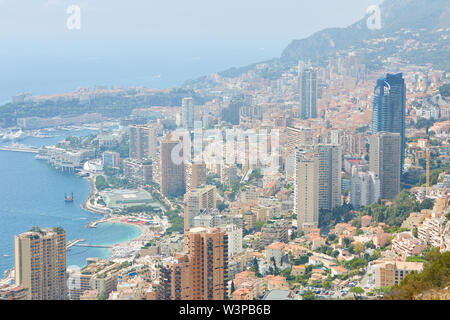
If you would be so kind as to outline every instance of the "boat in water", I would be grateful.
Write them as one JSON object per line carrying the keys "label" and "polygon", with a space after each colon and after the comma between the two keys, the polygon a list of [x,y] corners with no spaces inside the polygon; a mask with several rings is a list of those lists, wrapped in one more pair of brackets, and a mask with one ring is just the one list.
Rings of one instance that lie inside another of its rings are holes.
{"label": "boat in water", "polygon": [[13,142],[20,141],[26,138],[27,136],[28,135],[21,130],[17,130],[19,131],[12,131],[4,132],[0,134],[0,142]]}
{"label": "boat in water", "polygon": [[73,193],[73,191],[69,197],[66,193],[64,198],[65,202],[73,202],[74,200]]}

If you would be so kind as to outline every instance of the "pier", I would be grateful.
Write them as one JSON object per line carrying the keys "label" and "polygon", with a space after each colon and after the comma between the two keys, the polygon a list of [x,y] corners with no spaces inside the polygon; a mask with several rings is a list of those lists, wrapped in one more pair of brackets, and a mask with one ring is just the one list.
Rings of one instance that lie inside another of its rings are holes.
{"label": "pier", "polygon": [[72,240],[67,242],[66,247],[66,249],[70,249],[73,246],[78,244],[78,243],[86,241],[85,239],[75,239],[77,240]]}
{"label": "pier", "polygon": [[0,146],[0,151],[10,151],[15,152],[32,153],[36,154],[38,153],[38,149],[36,148],[24,146]]}
{"label": "pier", "polygon": [[97,224],[101,223],[106,222],[109,220],[105,218],[102,219],[98,220],[89,222],[86,227],[89,228],[96,228],[97,226]]}
{"label": "pier", "polygon": [[82,247],[86,247],[101,248],[112,248],[112,246],[104,245],[98,245],[82,244],[75,244],[74,246]]}
{"label": "pier", "polygon": [[66,249],[69,249],[74,246],[81,247],[86,247],[103,248],[112,248],[112,246],[104,245],[99,245],[83,244],[79,243],[87,241],[84,239],[75,239],[77,240],[72,240],[67,242],[66,247]]}

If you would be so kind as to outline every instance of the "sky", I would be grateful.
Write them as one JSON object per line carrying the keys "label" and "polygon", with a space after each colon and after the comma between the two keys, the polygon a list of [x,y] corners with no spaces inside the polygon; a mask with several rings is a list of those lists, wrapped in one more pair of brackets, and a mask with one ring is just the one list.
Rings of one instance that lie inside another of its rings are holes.
{"label": "sky", "polygon": [[[168,37],[279,37],[295,39],[307,36],[326,27],[345,27],[362,18],[370,5],[379,4],[381,0],[222,0],[77,0],[0,0],[0,37],[7,37],[92,37],[138,37],[143,36]],[[67,25],[68,14],[66,9],[71,5],[77,5],[81,10],[79,30],[68,30]]]}
{"label": "sky", "polygon": [[[30,92],[35,95],[69,91],[81,87],[100,85],[116,85],[127,86],[142,85],[153,88],[166,88],[180,85],[186,80],[236,67],[280,57],[283,50],[292,40],[303,38],[328,27],[345,27],[363,18],[369,6],[379,4],[381,0],[128,0],[0,0],[0,94],[0,104],[9,100],[11,96],[23,92]],[[76,26],[76,20],[71,19],[75,11],[67,10],[74,5],[80,9],[80,29],[70,29],[66,26]]]}

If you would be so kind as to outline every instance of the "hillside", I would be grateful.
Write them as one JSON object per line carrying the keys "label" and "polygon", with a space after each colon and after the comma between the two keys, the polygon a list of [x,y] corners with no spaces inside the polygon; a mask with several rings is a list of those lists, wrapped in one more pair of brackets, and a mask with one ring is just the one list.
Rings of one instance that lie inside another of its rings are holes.
{"label": "hillside", "polygon": [[383,297],[387,300],[416,300],[439,299],[444,299],[448,298],[448,288],[450,284],[450,253],[449,251],[441,253],[439,248],[433,248],[427,255],[427,260],[421,273],[412,273],[406,276],[399,285],[396,285]]}
{"label": "hillside", "polygon": [[369,30],[366,23],[368,16],[346,28],[332,28],[321,31],[314,34],[308,38],[300,40],[295,40],[282,52],[281,59],[285,61],[298,61],[299,59],[317,61],[317,60],[334,54],[338,51],[351,49],[352,47],[357,48],[364,45],[363,41],[372,39],[390,37],[397,32],[408,29],[412,32],[416,32],[421,31],[425,35],[441,28],[450,28],[450,0],[385,0],[380,7],[382,28],[378,30]]}
{"label": "hillside", "polygon": [[[231,68],[218,74],[224,77],[237,77],[251,70],[261,77],[272,79],[277,79],[284,71],[297,64],[298,60],[309,61],[318,64],[325,64],[328,57],[332,57],[339,53],[352,53],[357,55],[361,62],[365,63],[370,70],[377,70],[383,67],[383,58],[394,57],[403,62],[421,65],[431,64],[438,69],[450,71],[450,0],[385,0],[380,6],[382,28],[378,30],[370,30],[367,26],[368,15],[346,28],[329,28],[318,32],[305,39],[293,40],[283,51],[280,58],[274,59],[237,68]],[[206,76],[185,82],[185,86],[191,88],[209,87]],[[256,66],[262,63],[266,64],[266,68],[257,68]]]}

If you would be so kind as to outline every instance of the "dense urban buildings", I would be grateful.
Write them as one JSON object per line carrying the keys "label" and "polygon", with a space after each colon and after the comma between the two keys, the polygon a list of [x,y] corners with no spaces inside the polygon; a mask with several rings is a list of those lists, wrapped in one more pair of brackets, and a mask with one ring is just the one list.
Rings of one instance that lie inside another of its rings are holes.
{"label": "dense urban buildings", "polygon": [[[450,29],[443,28],[442,9],[427,8],[413,14],[421,21],[410,21],[402,15],[426,0],[401,1],[396,6],[383,5],[382,17],[397,22],[378,32],[365,30],[365,19],[351,27],[316,33],[310,38],[290,43],[279,59],[273,59],[240,68],[233,68],[186,81],[181,87],[164,89],[107,87],[81,88],[73,92],[40,96],[22,93],[0,108],[0,159],[20,159],[2,162],[0,214],[22,224],[13,230],[30,230],[30,221],[66,221],[68,242],[62,229],[34,229],[17,237],[1,258],[0,300],[47,299],[92,300],[230,300],[389,299],[450,299],[446,276],[450,243],[450,78],[445,57]],[[19,166],[22,159],[47,161],[51,166],[26,164],[26,170]],[[6,224],[0,235],[12,240],[14,235]],[[97,247],[108,251],[108,258],[99,258]],[[24,213],[35,218],[23,219],[13,213]],[[37,170],[35,182],[27,176]],[[83,209],[98,215],[93,219]],[[418,273],[401,283],[413,271]],[[119,240],[102,241],[107,236]],[[33,195],[43,198],[34,202]],[[356,29],[359,38],[353,42]],[[48,209],[40,208],[45,201]]]}
{"label": "dense urban buildings", "polygon": [[204,210],[216,208],[216,186],[202,186],[192,190],[186,194],[185,205],[185,209],[184,213],[185,229],[188,229],[194,226],[194,218]]}

